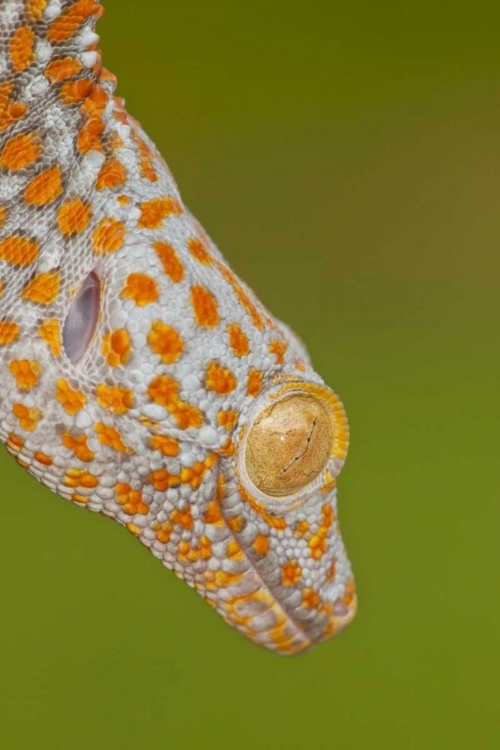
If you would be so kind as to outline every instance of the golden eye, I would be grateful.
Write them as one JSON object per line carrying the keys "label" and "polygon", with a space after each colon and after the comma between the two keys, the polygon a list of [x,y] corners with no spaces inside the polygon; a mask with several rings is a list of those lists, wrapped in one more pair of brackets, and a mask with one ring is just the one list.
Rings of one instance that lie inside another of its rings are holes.
{"label": "golden eye", "polygon": [[334,393],[327,388],[311,383],[294,381],[283,384],[266,395],[262,394],[250,417],[238,462],[240,475],[255,500],[273,512],[283,512],[305,502],[314,492],[333,480],[340,470],[346,457],[348,441],[348,430],[347,419],[342,405]]}
{"label": "golden eye", "polygon": [[274,497],[288,496],[297,492],[312,482],[323,471],[330,457],[333,444],[333,424],[330,416],[320,401],[313,397],[301,394],[293,394],[266,408],[254,422],[247,438],[245,459],[249,478],[260,491]]}

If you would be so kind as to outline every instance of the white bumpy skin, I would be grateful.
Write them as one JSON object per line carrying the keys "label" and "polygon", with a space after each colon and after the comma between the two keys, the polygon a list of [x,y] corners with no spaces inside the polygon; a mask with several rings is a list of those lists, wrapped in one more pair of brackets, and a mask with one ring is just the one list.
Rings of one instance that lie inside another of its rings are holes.
{"label": "white bumpy skin", "polygon": [[337,523],[336,478],[346,456],[349,429],[341,402],[312,369],[302,345],[286,327],[273,318],[231,270],[198,223],[186,209],[167,166],[138,123],[126,113],[123,100],[113,97],[116,80],[102,65],[94,27],[103,10],[95,0],[3,0],[0,11],[0,437],[21,465],[56,493],[75,504],[110,517],[122,524],[171,570],[199,592],[224,619],[256,643],[282,654],[298,653],[338,632],[353,618],[356,606],[354,582]]}

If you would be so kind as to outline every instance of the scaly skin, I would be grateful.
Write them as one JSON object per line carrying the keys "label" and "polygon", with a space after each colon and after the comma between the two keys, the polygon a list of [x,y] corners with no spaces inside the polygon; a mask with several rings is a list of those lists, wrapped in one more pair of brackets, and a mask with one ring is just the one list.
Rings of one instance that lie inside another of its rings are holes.
{"label": "scaly skin", "polygon": [[[114,518],[207,600],[222,617],[258,644],[284,654],[297,653],[338,632],[354,617],[356,601],[351,570],[338,529],[335,478],[345,458],[348,434],[342,405],[312,369],[302,345],[285,326],[273,318],[231,270],[196,220],[187,211],[167,166],[138,123],[126,113],[123,101],[113,97],[116,80],[102,65],[94,28],[103,8],[93,0],[4,0],[0,7],[0,436],[19,463],[50,489],[75,504]],[[277,403],[285,404],[277,421],[286,432],[278,436],[271,416]],[[288,469],[299,468],[288,492]],[[270,490],[277,477],[282,484],[276,495]]]}

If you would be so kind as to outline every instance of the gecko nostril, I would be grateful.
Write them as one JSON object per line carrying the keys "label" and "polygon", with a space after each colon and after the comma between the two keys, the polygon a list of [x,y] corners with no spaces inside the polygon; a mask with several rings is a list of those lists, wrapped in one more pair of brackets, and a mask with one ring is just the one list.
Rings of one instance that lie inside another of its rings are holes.
{"label": "gecko nostril", "polygon": [[100,279],[93,270],[86,278],[80,287],[72,302],[64,323],[62,335],[64,351],[72,363],[78,362],[84,354],[93,336],[99,316],[100,300]]}

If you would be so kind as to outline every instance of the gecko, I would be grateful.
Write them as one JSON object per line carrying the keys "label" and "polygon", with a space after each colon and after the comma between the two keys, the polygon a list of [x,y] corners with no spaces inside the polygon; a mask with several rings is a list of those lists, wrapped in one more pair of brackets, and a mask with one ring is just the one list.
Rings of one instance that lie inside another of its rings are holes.
{"label": "gecko", "polygon": [[3,0],[0,4],[0,439],[22,467],[56,494],[78,506],[114,519],[145,545],[153,555],[199,593],[223,619],[255,643],[279,654],[297,654],[343,630],[356,612],[355,583],[338,525],[336,482],[346,456],[349,434],[343,403],[314,370],[300,338],[268,312],[251,290],[234,274],[213,242],[185,205],[167,165],[137,120],[127,113],[124,100],[115,96],[116,78],[103,66],[95,26],[104,10],[98,0]]}

